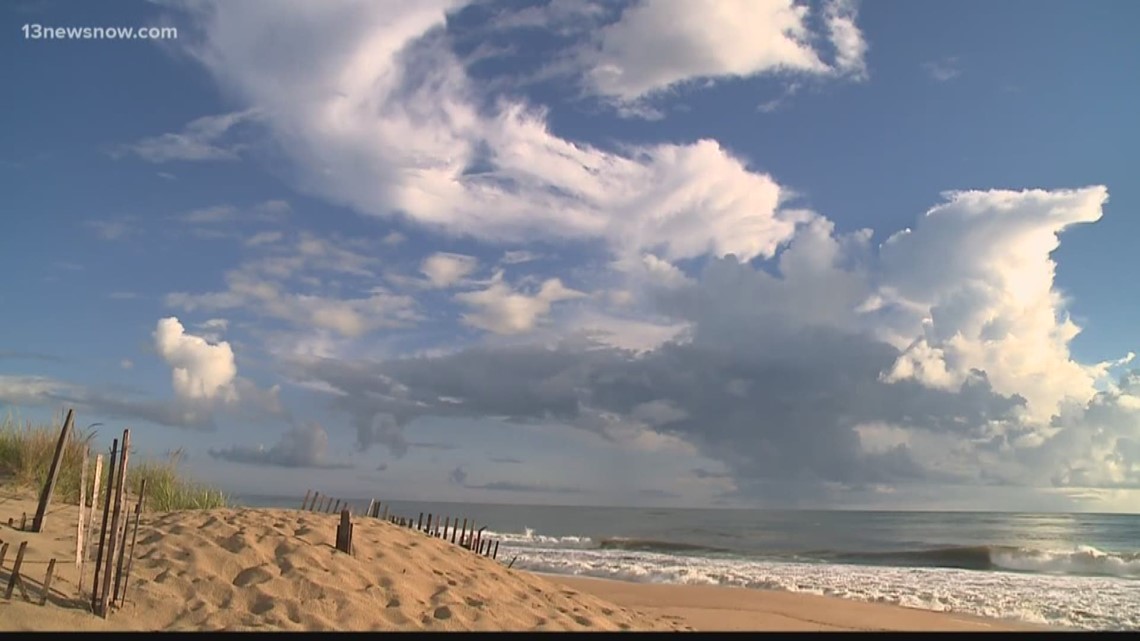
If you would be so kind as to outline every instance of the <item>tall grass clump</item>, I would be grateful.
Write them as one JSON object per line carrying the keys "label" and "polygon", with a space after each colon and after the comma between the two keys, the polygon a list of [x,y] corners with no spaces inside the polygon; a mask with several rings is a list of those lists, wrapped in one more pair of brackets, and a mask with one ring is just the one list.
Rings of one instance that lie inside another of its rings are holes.
{"label": "tall grass clump", "polygon": [[[172,453],[164,462],[130,457],[128,464],[127,491],[137,499],[142,480],[146,478],[146,495],[144,505],[148,511],[169,511],[189,509],[207,509],[225,507],[230,499],[220,490],[187,478],[178,467],[184,455],[181,450]],[[21,424],[9,414],[0,424],[0,481],[38,493],[46,482],[63,420],[62,414],[54,425]],[[85,430],[73,426],[65,447],[53,499],[73,504],[78,503],[81,466],[84,449],[89,447],[88,492],[90,488],[95,454],[103,453],[102,487],[105,493],[108,486],[109,451],[103,451],[94,441],[97,433],[91,429]]]}
{"label": "tall grass clump", "polygon": [[146,482],[145,508],[155,511],[167,511],[197,509],[209,509],[227,507],[228,497],[218,489],[188,479],[181,475],[178,466],[183,457],[183,451],[179,450],[170,454],[166,461],[143,460],[136,465],[128,464],[128,485],[136,495],[144,478]]}
{"label": "tall grass clump", "polygon": [[[38,493],[47,479],[63,420],[61,415],[56,425],[33,425],[29,423],[21,423],[9,414],[0,425],[0,479],[7,479],[17,486],[33,489]],[[78,503],[81,463],[84,449],[91,446],[94,451],[93,440],[97,433],[73,427],[66,442],[53,498],[73,503]]]}

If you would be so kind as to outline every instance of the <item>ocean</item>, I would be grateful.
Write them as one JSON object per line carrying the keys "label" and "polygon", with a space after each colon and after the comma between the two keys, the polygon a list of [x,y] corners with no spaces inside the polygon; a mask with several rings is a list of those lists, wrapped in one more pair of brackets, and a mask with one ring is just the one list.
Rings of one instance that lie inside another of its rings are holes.
{"label": "ocean", "polygon": [[[474,518],[487,536],[500,540],[499,560],[525,570],[643,582],[722,585],[801,592],[1089,630],[1140,630],[1140,515],[953,512],[820,511],[570,507],[392,502],[391,513],[415,516],[420,512]],[[245,497],[238,502],[259,507],[299,507],[300,498]],[[355,500],[360,510],[368,503]]]}

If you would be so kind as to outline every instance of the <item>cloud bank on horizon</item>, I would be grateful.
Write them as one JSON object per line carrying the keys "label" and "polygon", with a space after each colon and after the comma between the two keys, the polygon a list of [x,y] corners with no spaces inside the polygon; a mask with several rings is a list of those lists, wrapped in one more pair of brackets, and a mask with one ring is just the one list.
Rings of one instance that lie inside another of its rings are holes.
{"label": "cloud bank on horizon", "polygon": [[[209,453],[216,462],[259,468],[305,468],[350,474],[346,456],[406,458],[421,425],[492,422],[511,430],[580,435],[631,457],[667,457],[688,470],[673,486],[637,489],[698,502],[833,505],[848,500],[1010,487],[1096,500],[1140,488],[1140,374],[1125,370],[1133,355],[1126,349],[1107,362],[1081,362],[1070,344],[1081,330],[1056,282],[1055,253],[1066,230],[1102,219],[1110,187],[1084,181],[1061,188],[988,184],[931,194],[908,228],[884,235],[842,224],[844,211],[815,211],[796,186],[776,179],[782,158],[735,151],[734,142],[707,134],[578,138],[553,126],[554,108],[521,88],[548,81],[572,88],[573,105],[649,129],[669,122],[672,105],[726,83],[763,79],[819,87],[874,83],[873,42],[860,28],[859,6],[853,1],[729,0],[612,3],[553,1],[510,12],[498,5],[444,0],[369,2],[176,2],[163,15],[185,28],[178,53],[209,76],[231,109],[199,115],[173,130],[117,143],[106,161],[161,167],[271,163],[286,187],[372,222],[371,233],[339,232],[281,199],[243,206],[204,203],[175,222],[205,238],[240,238],[203,287],[167,289],[148,339],[169,380],[169,397],[129,396],[58,377],[0,374],[0,401],[16,405],[74,404],[100,415],[216,433]],[[458,466],[440,483],[462,491],[585,496],[607,490],[543,477],[527,451],[499,453],[509,467]],[[546,37],[541,63],[525,72],[494,64],[519,53],[490,45],[517,33]],[[246,419],[280,426],[276,444],[257,447],[231,426]],[[462,21],[477,19],[487,47],[462,52]],[[102,226],[105,242],[125,242],[126,227],[111,235]]]}

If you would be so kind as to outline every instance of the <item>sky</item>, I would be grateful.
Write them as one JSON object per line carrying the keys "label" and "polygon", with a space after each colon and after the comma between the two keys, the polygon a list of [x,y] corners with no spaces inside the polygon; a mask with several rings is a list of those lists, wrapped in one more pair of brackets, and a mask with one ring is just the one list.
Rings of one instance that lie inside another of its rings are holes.
{"label": "sky", "polygon": [[[303,495],[305,491],[392,499],[546,504],[785,508],[1140,512],[1140,374],[1131,358],[1140,345],[1140,280],[1134,278],[1140,211],[1136,166],[1140,4],[1128,1],[684,0],[100,2],[17,0],[0,6],[0,194],[0,410],[20,421],[54,421],[69,407],[104,447],[125,427],[145,456],[182,451],[187,472],[238,494]],[[161,38],[41,37],[56,27],[166,28]]]}

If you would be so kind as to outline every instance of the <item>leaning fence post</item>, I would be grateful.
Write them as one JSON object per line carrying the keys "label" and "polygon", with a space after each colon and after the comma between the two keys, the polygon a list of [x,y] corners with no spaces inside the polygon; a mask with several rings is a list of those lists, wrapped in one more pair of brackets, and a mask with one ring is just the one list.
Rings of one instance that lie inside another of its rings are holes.
{"label": "leaning fence post", "polygon": [[124,605],[126,600],[126,594],[129,587],[129,578],[133,563],[133,559],[137,542],[137,537],[141,513],[144,508],[145,500],[145,495],[146,479],[143,479],[141,483],[139,500],[136,505],[135,512],[135,518],[129,556],[126,567],[120,605]]}
{"label": "leaning fence post", "polygon": [[389,514],[389,505],[385,504],[383,508],[383,519],[387,521]]}
{"label": "leaning fence post", "polygon": [[25,600],[29,600],[26,593],[20,573],[28,542],[22,541],[18,549],[17,554],[5,593],[5,599],[11,599],[15,589],[18,586],[22,595]]}
{"label": "leaning fence post", "polygon": [[304,498],[302,502],[301,510],[304,511],[308,503],[312,493],[312,488],[308,489]]}
{"label": "leaning fence post", "polygon": [[54,491],[66,445],[73,423],[74,409],[69,409],[62,427],[48,474],[47,478],[40,495],[36,513],[33,520],[32,527],[32,532],[41,532],[47,509]]}
{"label": "leaning fence post", "polygon": [[112,572],[116,555],[124,489],[129,452],[130,431],[126,428],[123,433],[123,446],[120,452],[120,459],[116,476],[115,491],[116,495],[109,536],[108,554],[106,559],[100,592],[100,609],[99,613],[105,620],[109,612],[109,606],[108,597],[110,596],[113,577]]}
{"label": "leaning fence post", "polygon": [[370,500],[366,513],[367,517],[372,517],[373,515],[373,509],[375,505],[375,498],[371,499]]}
{"label": "leaning fence post", "polygon": [[[116,604],[120,598],[123,574],[126,563],[127,541],[126,533],[129,526],[130,517],[127,514],[124,519],[122,531],[122,541],[120,549],[113,589],[111,603]],[[139,500],[136,504],[135,515],[135,532],[137,537],[137,527],[140,508],[146,489],[146,479],[143,479],[140,484],[139,495]],[[133,544],[132,544],[131,552],[133,556]]]}
{"label": "leaning fence post", "polygon": [[499,549],[499,545],[500,541],[496,540],[495,542],[494,549],[492,556],[493,560],[497,560],[497,554]]}
{"label": "leaning fence post", "polygon": [[101,568],[104,554],[108,522],[111,510],[112,490],[115,474],[118,450],[118,439],[113,439],[108,466],[108,481],[103,510],[102,521],[94,570],[94,578],[92,588],[92,612],[98,615],[98,604],[100,592],[98,588],[100,582]]}
{"label": "leaning fence post", "polygon": [[46,605],[50,592],[50,588],[54,574],[56,562],[56,558],[52,558],[47,568],[42,588],[42,594],[40,604],[41,606]]}

